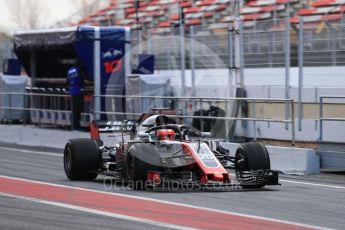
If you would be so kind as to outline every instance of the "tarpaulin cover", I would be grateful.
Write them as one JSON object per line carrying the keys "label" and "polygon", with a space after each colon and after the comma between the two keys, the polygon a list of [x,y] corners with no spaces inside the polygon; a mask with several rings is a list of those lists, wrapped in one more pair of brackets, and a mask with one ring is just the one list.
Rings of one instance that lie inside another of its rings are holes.
{"label": "tarpaulin cover", "polygon": [[[114,95],[123,95],[125,92],[125,49],[127,41],[126,36],[129,31],[124,27],[95,27],[89,26],[85,27],[76,27],[55,29],[20,31],[14,34],[14,49],[24,68],[30,77],[38,79],[66,79],[68,70],[75,64],[81,69],[81,77],[87,80],[95,81],[95,76],[99,77],[97,80],[100,84],[99,92],[95,91],[101,95],[109,94]],[[114,110],[121,113],[124,109],[123,100],[116,100]],[[108,107],[105,98],[101,98],[100,107],[101,111],[105,111]],[[95,72],[95,66],[99,66],[99,71]],[[38,87],[47,87],[47,85],[34,85]],[[35,69],[31,70],[33,63]],[[34,72],[34,76],[30,75]]]}
{"label": "tarpaulin cover", "polygon": [[15,51],[24,50],[32,50],[57,49],[71,46],[75,42],[76,38],[76,34],[77,28],[73,27],[73,28],[56,29],[46,30],[36,30],[20,31],[16,33],[14,37],[14,47]]}
{"label": "tarpaulin cover", "polygon": [[[25,88],[27,84],[27,80],[28,80],[26,76],[14,76],[0,75],[0,92],[5,93],[25,93]],[[25,108],[25,97],[22,95],[11,95],[5,94],[7,95],[0,95],[0,107],[10,107]],[[18,110],[0,109],[0,120],[24,120],[26,111]]]}
{"label": "tarpaulin cover", "polygon": [[[29,75],[31,74],[31,61],[35,58],[35,76],[29,77],[44,78],[64,78],[69,68],[76,63],[81,66],[85,73],[86,77],[91,80],[93,79],[94,44],[95,40],[95,27],[71,27],[69,28],[64,28],[37,30],[26,30],[16,32],[14,36],[14,50],[21,62],[24,68]],[[124,55],[125,37],[125,28],[121,27],[99,27],[100,39],[101,43],[102,61],[120,59]],[[105,64],[101,63],[102,68]],[[108,55],[110,50],[110,55]]]}
{"label": "tarpaulin cover", "polygon": [[[53,78],[59,78],[61,79],[66,78],[66,74],[71,65],[77,62],[77,55],[73,45],[76,41],[76,35],[77,27],[72,28],[51,29],[39,30],[29,30],[17,31],[14,35],[14,50],[24,69],[31,78],[41,79],[42,78],[48,79]],[[87,79],[91,79],[91,75],[85,74]],[[45,85],[36,85],[34,86],[45,87]],[[34,63],[34,70],[30,69]],[[34,76],[30,75],[34,72]]]}

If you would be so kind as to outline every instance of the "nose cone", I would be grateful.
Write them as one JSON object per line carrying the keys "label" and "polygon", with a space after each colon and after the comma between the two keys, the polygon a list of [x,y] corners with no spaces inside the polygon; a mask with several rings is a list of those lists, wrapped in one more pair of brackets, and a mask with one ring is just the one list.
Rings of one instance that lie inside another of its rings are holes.
{"label": "nose cone", "polygon": [[217,172],[216,172],[211,176],[214,178],[211,178],[215,181],[224,181],[224,178],[223,173]]}

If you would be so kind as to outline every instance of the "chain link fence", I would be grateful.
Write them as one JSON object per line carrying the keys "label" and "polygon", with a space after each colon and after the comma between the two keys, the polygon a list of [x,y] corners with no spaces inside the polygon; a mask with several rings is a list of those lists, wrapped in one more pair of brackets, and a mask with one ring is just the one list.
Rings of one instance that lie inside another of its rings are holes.
{"label": "chain link fence", "polygon": [[[182,31],[179,27],[168,27],[163,30],[151,29],[133,30],[131,43],[134,47],[138,45],[136,53],[140,50],[144,53],[154,54],[156,59],[156,70],[165,70],[180,69],[182,66],[181,61],[183,60],[186,68],[204,69],[229,68],[230,52],[229,47],[234,40],[229,40],[229,34],[232,33],[227,27],[216,28],[209,25],[185,27]],[[241,35],[242,63],[244,68],[270,68],[292,66],[297,66],[299,60],[298,53],[299,41],[298,25],[290,23],[289,17],[288,19],[263,20],[250,23],[241,21]],[[303,63],[305,67],[320,66],[345,66],[345,20],[343,15],[342,20],[329,22],[325,21],[321,21],[317,23],[305,23],[303,27]],[[181,42],[184,42],[184,51],[181,50]],[[194,63],[191,63],[191,55],[194,59]],[[180,58],[182,54],[185,58]]]}
{"label": "chain link fence", "polygon": [[320,22],[317,26],[311,27],[304,22],[303,45],[304,54],[303,57],[303,62],[305,67],[316,66],[341,66],[345,65],[345,16],[343,15],[341,20],[333,22],[324,21]]}
{"label": "chain link fence", "polygon": [[[167,28],[162,32],[158,33],[156,29],[150,29],[146,31],[142,31],[136,30],[132,31],[132,36],[131,43],[133,48],[131,54],[138,54],[139,49],[144,53],[150,53],[155,55],[157,70],[166,70],[181,69],[181,61],[184,61],[185,68],[189,69],[193,68],[198,69],[220,69],[229,68],[231,52],[229,48],[234,41],[234,36],[230,37],[230,33],[235,33],[227,28],[218,28],[214,29],[209,26],[190,26],[183,29],[179,27]],[[241,39],[243,60],[243,64],[245,68],[282,67],[286,66],[287,59],[286,52],[290,47],[290,28],[288,20],[260,21],[256,22],[255,26],[245,27],[241,26],[240,35],[242,31]],[[180,58],[182,54],[185,58]],[[181,45],[184,46],[182,51]]]}
{"label": "chain link fence", "polygon": [[243,43],[244,68],[271,67],[284,67],[286,64],[287,58],[285,54],[288,49],[290,49],[289,36],[290,33],[288,23],[289,25],[289,21],[285,19],[281,20],[274,20],[260,21],[256,22],[253,26],[249,27],[243,27]]}

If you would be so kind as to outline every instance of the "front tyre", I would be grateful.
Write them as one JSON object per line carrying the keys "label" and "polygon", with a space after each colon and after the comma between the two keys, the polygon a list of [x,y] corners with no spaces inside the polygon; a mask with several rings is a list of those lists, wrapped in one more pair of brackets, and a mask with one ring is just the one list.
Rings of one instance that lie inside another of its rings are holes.
{"label": "front tyre", "polygon": [[148,166],[142,161],[130,153],[127,158],[126,164],[126,168],[125,173],[127,181],[130,187],[136,190],[144,190],[145,188],[145,183],[147,179]]}
{"label": "front tyre", "polygon": [[[236,152],[235,157],[235,165],[236,175],[240,175],[244,172],[263,170],[270,170],[270,160],[268,152],[266,148],[262,143],[254,142],[250,142],[246,143],[240,145]],[[260,188],[265,186],[265,182],[259,183],[254,183],[250,184],[251,182],[247,183],[242,180],[240,185],[245,188]]]}
{"label": "front tyre", "polygon": [[99,167],[100,156],[97,143],[93,139],[81,138],[79,139],[73,139],[69,140],[65,146],[64,153],[64,170],[67,177],[71,180],[94,180],[97,176],[97,171]]}

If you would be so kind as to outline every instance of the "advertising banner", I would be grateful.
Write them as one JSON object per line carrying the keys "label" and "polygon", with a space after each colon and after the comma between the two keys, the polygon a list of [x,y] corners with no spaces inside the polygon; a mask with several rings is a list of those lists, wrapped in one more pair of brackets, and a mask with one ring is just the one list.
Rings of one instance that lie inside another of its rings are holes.
{"label": "advertising banner", "polygon": [[[80,27],[77,33],[77,42],[74,44],[79,58],[90,76],[93,76],[93,80],[99,89],[95,89],[95,94],[99,93],[99,95],[125,95],[125,60],[126,32],[125,28],[115,27],[103,27],[99,28],[93,27]],[[124,99],[119,98],[110,100],[105,97],[99,97],[99,108],[101,111],[120,112],[124,112]],[[102,114],[101,119],[106,119],[106,115]],[[121,119],[121,116],[116,116],[116,119]],[[101,79],[95,79],[99,77]]]}

